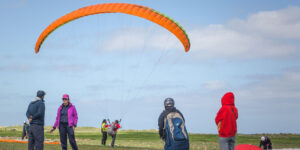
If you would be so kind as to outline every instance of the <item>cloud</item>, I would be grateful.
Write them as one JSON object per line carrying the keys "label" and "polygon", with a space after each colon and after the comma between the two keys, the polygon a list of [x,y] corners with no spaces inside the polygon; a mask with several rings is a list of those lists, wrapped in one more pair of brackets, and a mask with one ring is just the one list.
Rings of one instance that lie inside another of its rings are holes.
{"label": "cloud", "polygon": [[71,72],[69,71],[73,72],[76,72],[85,70],[87,67],[88,66],[77,64],[67,64],[65,65],[58,65],[50,67],[53,70],[64,72]]}
{"label": "cloud", "polygon": [[216,80],[212,81],[207,81],[207,82],[203,84],[204,88],[211,90],[218,90],[225,89],[226,88],[226,84],[224,82]]}
{"label": "cloud", "polygon": [[[190,54],[201,60],[204,59],[213,59],[218,58],[234,60],[243,60],[267,58],[277,59],[290,58],[294,57],[298,58],[300,54],[297,50],[300,46],[299,44],[300,34],[300,18],[298,14],[300,13],[300,7],[289,7],[281,10],[271,11],[264,11],[249,15],[248,19],[236,19],[230,20],[225,24],[216,24],[200,27],[196,27],[188,29],[187,32],[190,37],[191,45],[191,49]],[[116,31],[105,43],[106,50],[131,50],[142,49],[146,47],[152,50],[156,50],[183,49],[183,48],[179,40],[173,35],[167,31],[158,27],[153,29],[144,29],[140,28],[136,29],[133,28],[125,30]],[[153,30],[150,33],[149,30]]]}
{"label": "cloud", "polygon": [[111,35],[104,43],[103,48],[105,50],[109,50],[109,51],[113,50],[117,51],[120,50],[124,51],[125,50],[129,51],[145,49],[157,50],[167,50],[176,48],[180,46],[175,36],[171,36],[171,33],[169,33],[165,30],[160,27],[155,27],[151,26],[147,28],[129,28],[121,29],[112,33],[112,37]]}
{"label": "cloud", "polygon": [[2,65],[0,67],[0,71],[8,71],[25,72],[33,71],[44,70],[51,71],[68,72],[75,72],[87,70],[88,66],[81,64],[66,64],[50,65],[42,66],[29,64],[23,63],[12,63],[14,64]]}
{"label": "cloud", "polygon": [[6,5],[9,7],[18,8],[26,6],[28,4],[28,0],[13,0],[15,1],[11,1]]}
{"label": "cloud", "polygon": [[294,42],[300,40],[300,18],[298,14],[300,13],[300,7],[290,7],[276,11],[265,11],[252,14],[245,20],[237,19],[231,20],[228,24],[220,25],[210,25],[202,28],[198,28],[191,30],[191,34],[192,50],[196,51],[197,58],[216,58],[239,59],[273,58],[284,58],[293,57],[296,53],[299,58],[299,54],[296,51],[299,45]]}
{"label": "cloud", "polygon": [[191,35],[192,49],[196,53],[197,57],[202,59],[209,58],[222,58],[239,60],[240,59],[272,58],[282,58],[299,57],[299,52],[296,51],[300,46],[294,41],[299,41],[300,37],[300,16],[299,18],[300,7],[289,7],[284,9],[275,11],[264,11],[249,15],[249,16],[246,20],[238,19],[231,20],[229,23],[222,25],[210,25],[205,27],[192,29],[189,35]]}
{"label": "cloud", "polygon": [[300,112],[299,110],[300,102],[299,103],[300,96],[299,92],[300,88],[299,86],[300,82],[300,71],[296,72],[286,72],[282,74],[278,75],[270,75],[268,79],[265,74],[263,78],[259,78],[251,83],[241,87],[235,91],[236,97],[236,103],[238,107],[240,112],[239,125],[239,130],[244,133],[248,132],[253,133],[253,132],[260,133],[300,133],[296,126],[300,123],[295,119]]}
{"label": "cloud", "polygon": [[0,71],[21,71],[19,72],[27,71],[33,69],[33,67],[29,65],[24,64],[20,64],[14,63],[15,64],[4,65],[0,66]]}
{"label": "cloud", "polygon": [[297,99],[300,99],[300,92],[299,94],[300,88],[300,72],[287,72],[279,76],[276,76],[272,75],[268,78],[264,77],[264,78],[265,79],[256,81],[248,85],[244,89],[239,92],[241,96],[244,99],[248,100],[259,99],[264,101],[265,100],[276,100],[293,101]]}
{"label": "cloud", "polygon": [[160,90],[158,91],[165,90],[171,90],[178,89],[182,89],[186,88],[182,85],[173,84],[173,85],[169,83],[170,84],[154,84],[143,86],[137,87],[136,90],[143,90],[147,91],[152,90],[150,91],[155,91]]}
{"label": "cloud", "polygon": [[300,16],[298,15],[300,12],[300,7],[293,6],[281,10],[275,11],[265,11],[259,12],[255,14],[250,15],[247,20],[234,20],[230,23],[231,27],[237,29],[241,30],[245,30],[250,33],[253,32],[257,34],[262,34],[262,35],[270,37],[294,39],[300,39]]}
{"label": "cloud", "polygon": [[191,38],[192,46],[191,52],[195,54],[198,58],[202,59],[221,58],[240,60],[243,59],[268,58],[275,58],[286,57],[291,55],[295,52],[296,48],[295,46],[279,41],[275,41],[263,37],[258,35],[252,35],[234,30],[235,29],[230,29],[223,25],[211,25],[204,28],[196,29],[192,30],[191,34]]}

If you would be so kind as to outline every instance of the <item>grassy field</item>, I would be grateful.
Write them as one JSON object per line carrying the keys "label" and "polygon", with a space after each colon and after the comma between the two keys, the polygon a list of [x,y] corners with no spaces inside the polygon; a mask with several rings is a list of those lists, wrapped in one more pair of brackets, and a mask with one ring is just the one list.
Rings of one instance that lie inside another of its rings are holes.
{"label": "grassy field", "polygon": [[[120,150],[159,150],[163,149],[164,144],[159,138],[157,131],[153,130],[142,131],[128,130],[122,130],[118,132],[115,149]],[[80,150],[93,150],[97,149],[101,150],[112,149],[107,146],[106,147],[100,146],[101,140],[101,134],[99,128],[87,127],[80,127],[76,129],[76,139]],[[190,144],[191,150],[215,150],[219,149],[218,144],[218,135],[208,134],[190,134]],[[273,135],[266,135],[271,138],[273,144],[273,148],[300,148],[300,135],[292,134],[271,134]],[[21,141],[22,127],[20,126],[13,126],[3,128],[5,127],[0,128],[0,139],[20,139]],[[258,145],[261,134],[250,134],[252,135],[239,134],[236,138],[236,144],[249,144]],[[27,144],[15,143],[8,143],[0,142],[0,150],[23,150],[27,149]],[[46,141],[59,141],[59,135],[57,130],[51,134],[49,132],[51,127],[45,127],[45,137]],[[55,150],[60,149],[60,145],[45,145],[45,150]],[[110,136],[107,141],[107,145],[110,145],[111,140]]]}

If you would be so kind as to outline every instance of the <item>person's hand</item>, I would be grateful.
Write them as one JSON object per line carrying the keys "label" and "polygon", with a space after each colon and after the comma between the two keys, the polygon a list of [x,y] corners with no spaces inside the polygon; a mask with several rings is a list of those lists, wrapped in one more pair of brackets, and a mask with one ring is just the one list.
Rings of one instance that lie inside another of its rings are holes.
{"label": "person's hand", "polygon": [[29,120],[28,118],[30,124],[32,121],[32,116],[30,116]]}
{"label": "person's hand", "polygon": [[55,129],[56,128],[52,128],[50,131],[51,134]]}
{"label": "person's hand", "polygon": [[217,126],[218,127],[218,131],[222,130],[221,129],[221,121],[220,121]]}
{"label": "person's hand", "polygon": [[73,126],[73,127],[74,132],[76,127],[74,126]]}

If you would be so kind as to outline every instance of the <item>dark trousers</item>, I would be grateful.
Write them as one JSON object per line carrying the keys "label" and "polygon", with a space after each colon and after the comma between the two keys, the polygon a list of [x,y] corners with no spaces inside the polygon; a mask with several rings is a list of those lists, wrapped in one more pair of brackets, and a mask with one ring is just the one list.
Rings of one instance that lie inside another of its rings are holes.
{"label": "dark trousers", "polygon": [[75,136],[74,132],[73,127],[69,127],[68,124],[69,123],[60,123],[59,128],[60,135],[60,139],[62,150],[67,150],[67,135],[69,138],[69,143],[70,143],[73,150],[78,150],[78,148],[75,140]]}
{"label": "dark trousers", "polygon": [[264,144],[263,146],[263,150],[272,150],[272,143],[270,144]]}
{"label": "dark trousers", "polygon": [[25,138],[23,137],[28,138],[28,133],[24,130],[23,129],[22,136],[22,140]]}
{"label": "dark trousers", "polygon": [[44,145],[44,126],[42,125],[31,124],[29,131],[28,148],[28,150],[43,150],[44,146],[43,143]]}
{"label": "dark trousers", "polygon": [[116,133],[115,135],[112,135],[112,138],[111,147],[114,147],[116,137]]}
{"label": "dark trousers", "polygon": [[107,132],[102,132],[102,145],[106,145],[107,136]]}

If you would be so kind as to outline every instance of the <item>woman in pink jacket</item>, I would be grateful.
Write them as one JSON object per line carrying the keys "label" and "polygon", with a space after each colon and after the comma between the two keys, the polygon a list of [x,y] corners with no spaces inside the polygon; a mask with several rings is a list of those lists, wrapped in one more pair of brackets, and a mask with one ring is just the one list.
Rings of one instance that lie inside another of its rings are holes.
{"label": "woman in pink jacket", "polygon": [[69,96],[68,94],[64,94],[62,100],[63,98],[63,104],[58,108],[56,120],[53,127],[50,132],[51,133],[57,128],[59,128],[60,138],[60,139],[62,150],[67,150],[67,136],[69,137],[69,141],[73,150],[78,150],[77,144],[76,143],[74,131],[77,125],[78,115],[77,117],[77,112],[75,106],[70,103]]}

